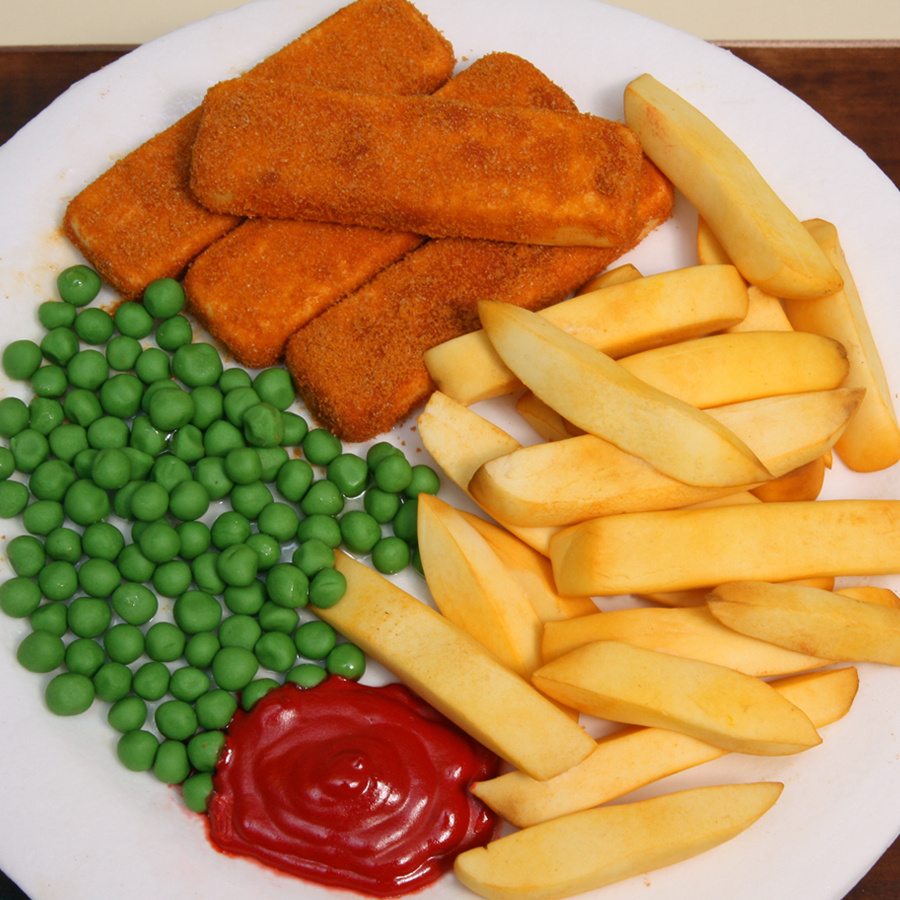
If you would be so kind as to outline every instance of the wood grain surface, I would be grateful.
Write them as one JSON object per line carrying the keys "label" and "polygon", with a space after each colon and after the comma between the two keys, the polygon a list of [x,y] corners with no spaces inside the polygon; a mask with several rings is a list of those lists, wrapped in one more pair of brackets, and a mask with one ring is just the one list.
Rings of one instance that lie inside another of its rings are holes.
{"label": "wood grain surface", "polygon": [[[723,46],[802,98],[870,157],[900,188],[900,119],[894,110],[900,93],[900,43],[888,42],[844,43],[719,42]],[[64,91],[72,83],[120,57],[130,47],[0,47],[0,144],[12,135]],[[899,838],[844,900],[896,900],[900,895],[900,842]],[[0,900],[29,900],[9,879],[0,872]]]}

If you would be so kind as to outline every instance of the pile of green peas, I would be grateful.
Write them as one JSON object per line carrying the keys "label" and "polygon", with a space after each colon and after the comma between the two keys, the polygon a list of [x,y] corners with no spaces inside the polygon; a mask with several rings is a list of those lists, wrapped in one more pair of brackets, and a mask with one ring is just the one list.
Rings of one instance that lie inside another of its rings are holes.
{"label": "pile of green peas", "polygon": [[0,585],[0,609],[32,626],[16,652],[21,665],[46,676],[45,705],[60,716],[84,713],[98,699],[109,704],[107,720],[118,733],[117,756],[132,771],[151,771],[163,782],[181,785],[188,808],[204,811],[231,717],[286,681],[310,688],[332,674],[358,680],[366,670],[365,655],[310,612],[339,602],[347,583],[334,566],[334,549],[369,558],[373,567],[387,576],[412,566],[421,573],[416,544],[417,496],[439,490],[439,476],[427,465],[411,465],[402,451],[385,441],[374,444],[362,456],[347,451],[335,436],[288,409],[296,399],[290,375],[278,366],[250,373],[239,367],[226,367],[215,345],[195,338],[180,283],[170,278],[151,283],[140,301],[121,301],[112,312],[91,304],[103,288],[98,274],[83,264],[65,269],[57,278],[58,300],[46,300],[38,309],[43,338],[13,340],[1,354],[7,377],[30,385],[30,401],[7,395],[0,406],[0,518],[21,518],[24,532],[8,541],[5,552],[14,575]]}

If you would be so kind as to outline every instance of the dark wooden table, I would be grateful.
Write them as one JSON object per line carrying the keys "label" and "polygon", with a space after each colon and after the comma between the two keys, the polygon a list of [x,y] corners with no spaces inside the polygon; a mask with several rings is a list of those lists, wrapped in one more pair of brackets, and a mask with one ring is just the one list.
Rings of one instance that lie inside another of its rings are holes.
{"label": "dark wooden table", "polygon": [[[801,97],[858,146],[900,187],[900,121],[895,108],[900,92],[900,42],[839,43],[720,43]],[[0,48],[0,145],[72,83],[116,59],[130,48],[109,46],[90,48]],[[899,839],[849,894],[845,900],[896,900],[900,895],[900,843]],[[24,900],[28,898],[0,872],[0,900]]]}

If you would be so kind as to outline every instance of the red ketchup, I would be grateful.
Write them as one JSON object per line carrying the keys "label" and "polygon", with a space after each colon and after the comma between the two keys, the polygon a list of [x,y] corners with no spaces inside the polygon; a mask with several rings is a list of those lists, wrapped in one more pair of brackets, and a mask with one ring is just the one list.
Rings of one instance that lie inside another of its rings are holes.
{"label": "red ketchup", "polygon": [[496,816],[469,792],[470,783],[497,775],[500,760],[399,683],[373,688],[333,675],[320,685],[306,690],[289,683],[263,697],[248,715],[239,711],[229,726],[227,743],[214,780],[215,790],[209,805],[210,837],[223,852],[251,857],[280,870],[317,883],[381,897],[399,896],[423,888],[449,870],[457,853],[489,841],[496,827]]}

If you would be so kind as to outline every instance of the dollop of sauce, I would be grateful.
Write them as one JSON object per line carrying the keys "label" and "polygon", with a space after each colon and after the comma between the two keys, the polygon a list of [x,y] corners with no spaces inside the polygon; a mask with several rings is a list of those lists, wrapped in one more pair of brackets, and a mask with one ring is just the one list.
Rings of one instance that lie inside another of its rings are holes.
{"label": "dollop of sauce", "polygon": [[238,712],[229,726],[226,745],[216,773],[208,811],[211,841],[223,852],[251,857],[282,871],[320,884],[380,897],[395,897],[415,891],[434,881],[451,868],[456,855],[493,837],[497,817],[469,792],[470,784],[498,774],[499,759],[401,684],[370,687],[333,675],[320,685],[306,690],[289,683],[260,699],[249,714]]}

